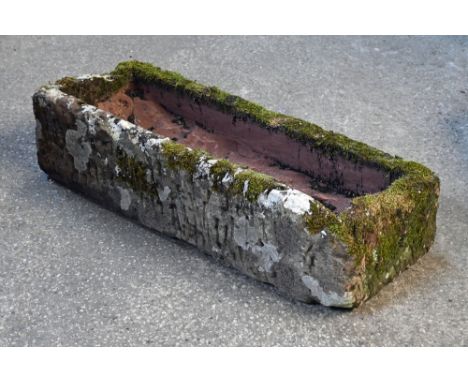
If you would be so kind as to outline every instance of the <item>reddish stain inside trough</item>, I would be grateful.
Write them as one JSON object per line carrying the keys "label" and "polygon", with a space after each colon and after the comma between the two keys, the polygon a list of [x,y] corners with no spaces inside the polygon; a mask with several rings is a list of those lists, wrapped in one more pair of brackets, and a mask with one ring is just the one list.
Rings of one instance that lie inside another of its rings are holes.
{"label": "reddish stain inside trough", "polygon": [[[98,107],[113,114],[192,148],[203,149],[218,158],[225,158],[233,162],[272,176],[276,179],[313,197],[337,212],[341,211],[348,207],[353,196],[378,192],[386,188],[390,182],[388,174],[381,169],[354,163],[341,157],[331,158],[325,156],[319,151],[292,139],[283,133],[264,128],[251,121],[239,120],[228,114],[209,106],[193,102],[186,96],[182,96],[171,90],[160,89],[147,85],[130,85],[114,94],[108,100],[98,103]],[[339,190],[328,187],[323,188],[317,185],[317,179],[326,184],[329,178],[339,180],[340,185]]]}

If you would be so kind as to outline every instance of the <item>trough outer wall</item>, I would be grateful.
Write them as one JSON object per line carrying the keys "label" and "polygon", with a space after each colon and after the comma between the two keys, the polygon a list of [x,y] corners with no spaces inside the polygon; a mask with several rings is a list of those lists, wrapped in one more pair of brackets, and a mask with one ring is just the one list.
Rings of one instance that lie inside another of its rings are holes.
{"label": "trough outer wall", "polygon": [[165,139],[63,93],[55,85],[39,89],[33,97],[39,165],[51,178],[132,219],[149,228],[191,244],[227,264],[256,279],[273,285],[286,296],[308,303],[318,302],[324,305],[349,308],[358,304],[364,297],[351,289],[357,279],[355,260],[348,254],[346,246],[326,229],[311,235],[304,215],[313,199],[301,192],[284,187],[263,193],[256,201],[250,201],[242,195],[232,195],[228,178],[221,187],[216,187],[211,169],[217,161],[208,157],[200,157],[195,172],[171,166],[167,148],[170,143]]}

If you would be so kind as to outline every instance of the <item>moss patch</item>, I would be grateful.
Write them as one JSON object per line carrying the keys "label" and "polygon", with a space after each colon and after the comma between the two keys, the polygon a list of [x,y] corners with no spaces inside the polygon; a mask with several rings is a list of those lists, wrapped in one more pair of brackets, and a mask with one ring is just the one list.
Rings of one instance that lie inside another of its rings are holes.
{"label": "moss patch", "polygon": [[284,188],[270,176],[249,170],[245,170],[235,175],[233,184],[231,189],[233,194],[238,195],[243,195],[251,202],[256,202],[261,193],[269,191],[273,189],[280,189]]}
{"label": "moss patch", "polygon": [[354,198],[351,207],[337,216],[318,203],[311,203],[310,212],[304,215],[306,225],[311,235],[326,230],[331,233],[346,246],[355,263],[357,276],[354,281],[355,285],[349,285],[349,289],[360,288],[364,299],[374,295],[383,285],[387,283],[429,249],[435,237],[439,190],[440,185],[438,177],[424,167],[414,162],[407,162],[407,175],[395,180],[391,186],[383,192]]}
{"label": "moss patch", "polygon": [[129,82],[129,77],[123,76],[111,76],[107,77],[92,77],[84,79],[79,79],[72,77],[65,77],[57,81],[61,91],[79,98],[88,104],[96,105],[99,102],[109,97]]}
{"label": "moss patch", "polygon": [[169,167],[174,170],[184,170],[191,174],[194,174],[199,164],[200,160],[203,156],[208,156],[208,154],[201,150],[192,150],[181,144],[176,143],[172,141],[162,142],[163,152],[165,156]]}
{"label": "moss patch", "polygon": [[133,157],[126,154],[124,150],[117,148],[116,155],[116,163],[119,167],[120,171],[116,178],[125,183],[135,191],[140,193],[154,196],[158,195],[155,185],[147,181],[147,170],[149,169],[145,164]]}
{"label": "moss patch", "polygon": [[312,235],[316,234],[320,232],[329,226],[338,223],[338,219],[336,215],[327,208],[318,202],[311,202],[309,212],[304,216],[307,229]]}
{"label": "moss patch", "polygon": [[211,168],[210,173],[212,177],[214,183],[214,187],[216,191],[223,191],[225,188],[222,182],[225,177],[228,176],[234,179],[235,172],[238,167],[229,161],[225,159],[221,159],[216,162]]}
{"label": "moss patch", "polygon": [[329,224],[328,229],[347,245],[350,254],[354,257],[358,271],[362,276],[364,291],[367,297],[373,295],[377,290],[428,250],[434,239],[436,227],[436,214],[438,206],[439,186],[439,179],[428,173],[425,177],[405,176],[395,181],[387,191],[376,194],[363,196],[353,199],[352,208],[341,213],[336,221]]}
{"label": "moss patch", "polygon": [[[213,187],[216,192],[226,192],[232,195],[243,195],[251,202],[255,202],[261,193],[267,191],[274,189],[284,189],[284,186],[278,183],[275,179],[270,176],[246,169],[236,173],[238,166],[225,159],[221,159],[211,166],[210,175],[213,181]],[[193,175],[196,171],[202,157],[206,160],[211,158],[210,155],[203,151],[190,149],[183,145],[170,141],[163,143],[163,153],[166,158],[169,168],[176,170],[184,170]],[[223,180],[228,175],[233,178],[231,182],[223,186]]]}

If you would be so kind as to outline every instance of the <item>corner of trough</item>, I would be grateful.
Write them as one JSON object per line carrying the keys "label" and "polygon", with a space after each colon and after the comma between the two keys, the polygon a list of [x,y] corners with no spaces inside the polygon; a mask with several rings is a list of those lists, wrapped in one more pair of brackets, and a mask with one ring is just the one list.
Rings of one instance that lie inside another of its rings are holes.
{"label": "corner of trough", "polygon": [[347,247],[349,254],[353,256],[363,292],[366,299],[373,295],[384,285],[428,251],[434,240],[436,229],[436,218],[440,188],[440,181],[437,175],[426,167],[418,163],[395,158],[392,167],[399,172],[399,176],[384,190],[378,193],[355,197],[352,201],[351,207],[338,214],[319,214],[320,218],[314,221],[312,213],[305,218],[312,234],[321,229],[332,234]]}

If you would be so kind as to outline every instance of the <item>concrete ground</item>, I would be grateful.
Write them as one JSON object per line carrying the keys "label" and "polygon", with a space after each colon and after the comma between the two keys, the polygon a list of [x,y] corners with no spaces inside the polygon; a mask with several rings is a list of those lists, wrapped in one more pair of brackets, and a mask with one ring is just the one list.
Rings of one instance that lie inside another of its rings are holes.
{"label": "concrete ground", "polygon": [[[468,38],[253,37],[0,37],[0,345],[421,345],[468,345]],[[48,179],[37,165],[31,95],[40,85],[63,76],[110,71],[118,62],[132,58],[150,62],[244,97],[281,112],[303,118],[390,152],[425,164],[440,174],[442,188],[436,242],[430,252],[372,299],[352,312],[299,304],[278,296],[273,289],[223,266],[193,248],[154,233],[104,209]]]}

